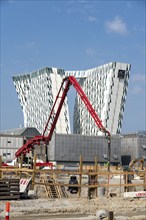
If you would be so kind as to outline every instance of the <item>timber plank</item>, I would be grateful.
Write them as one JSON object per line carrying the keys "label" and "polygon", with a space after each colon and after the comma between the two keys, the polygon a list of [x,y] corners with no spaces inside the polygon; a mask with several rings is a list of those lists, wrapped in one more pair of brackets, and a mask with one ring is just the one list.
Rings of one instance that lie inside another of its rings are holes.
{"label": "timber plank", "polygon": [[5,199],[19,199],[20,197],[20,190],[19,181],[21,180],[17,179],[0,179],[0,200]]}
{"label": "timber plank", "polygon": [[0,197],[1,199],[1,195],[12,195],[21,194],[18,192],[0,192]]}
{"label": "timber plank", "polygon": [[6,195],[4,196],[0,196],[0,200],[14,199],[20,199],[20,195]]}

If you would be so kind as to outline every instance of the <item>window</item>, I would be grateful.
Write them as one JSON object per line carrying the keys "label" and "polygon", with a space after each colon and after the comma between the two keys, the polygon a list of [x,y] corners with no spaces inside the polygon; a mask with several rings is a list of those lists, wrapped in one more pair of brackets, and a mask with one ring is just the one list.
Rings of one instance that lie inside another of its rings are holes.
{"label": "window", "polygon": [[143,150],[146,150],[146,145],[142,145]]}
{"label": "window", "polygon": [[116,161],[118,158],[118,156],[117,155],[113,155],[113,157]]}
{"label": "window", "polygon": [[125,74],[125,70],[119,70],[118,72],[118,76],[120,79],[124,79]]}
{"label": "window", "polygon": [[103,154],[103,158],[106,159],[107,159],[107,154]]}

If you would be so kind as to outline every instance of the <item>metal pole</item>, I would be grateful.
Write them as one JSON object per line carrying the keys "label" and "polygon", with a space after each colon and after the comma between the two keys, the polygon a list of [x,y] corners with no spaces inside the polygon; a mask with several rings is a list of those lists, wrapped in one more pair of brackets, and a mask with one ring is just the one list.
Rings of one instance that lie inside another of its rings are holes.
{"label": "metal pole", "polygon": [[46,162],[49,162],[48,155],[48,146],[46,142],[45,149],[45,158]]}
{"label": "metal pole", "polygon": [[21,179],[22,173],[23,164],[24,154],[22,153],[20,158],[19,156],[19,163],[20,161],[19,166],[20,170],[19,175],[20,180]]}
{"label": "metal pole", "polygon": [[110,171],[110,167],[111,153],[111,139],[108,135],[108,171]]}
{"label": "metal pole", "polygon": [[[0,154],[0,169],[2,168],[2,156]],[[2,177],[2,170],[0,170],[0,176],[0,180]]]}
{"label": "metal pole", "polygon": [[[97,184],[98,184],[97,179],[98,179],[97,170],[97,157],[95,155],[95,174],[96,172],[95,181],[96,186]],[[95,192],[96,198],[97,196],[97,187],[96,187]]]}
{"label": "metal pole", "polygon": [[31,189],[34,190],[35,180],[35,175],[36,165],[36,161],[37,155],[35,153],[34,157],[33,166],[32,180],[32,185]]}
{"label": "metal pole", "polygon": [[114,215],[113,211],[109,211],[108,216],[108,220],[114,220]]}
{"label": "metal pole", "polygon": [[[81,185],[82,181],[82,155],[80,155],[80,170],[79,181],[79,185]],[[79,189],[79,194],[78,194],[80,198],[81,194],[81,186]]]}

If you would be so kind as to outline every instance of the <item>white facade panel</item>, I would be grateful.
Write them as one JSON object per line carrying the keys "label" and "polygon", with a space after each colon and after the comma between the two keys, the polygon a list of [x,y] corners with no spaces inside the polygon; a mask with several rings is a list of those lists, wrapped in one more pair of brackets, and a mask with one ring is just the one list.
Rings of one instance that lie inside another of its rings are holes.
{"label": "white facade panel", "polygon": [[4,135],[0,135],[0,155],[1,155],[4,162],[10,161],[14,159],[15,158],[15,154],[18,149],[23,145],[23,137],[10,136]]}
{"label": "white facade panel", "polygon": [[[112,62],[93,69],[86,70],[84,74],[86,78],[83,80],[79,81],[84,91],[94,108],[101,120],[103,124],[111,134],[118,134],[121,132],[123,116],[128,86],[128,83],[130,71],[130,64]],[[79,96],[77,96],[76,99],[74,115],[74,133],[87,135],[89,134],[94,135],[98,135],[102,133],[99,131],[97,126],[89,115],[87,111],[85,106]],[[70,75],[79,76],[79,71],[68,72]]]}
{"label": "white facade panel", "polygon": [[[21,106],[23,110],[24,120],[24,127],[35,127],[42,134],[44,130],[46,124],[51,110],[55,100],[61,84],[62,80],[62,75],[64,75],[64,71],[56,68],[43,68],[43,69],[27,74],[15,76],[13,76],[13,79]],[[65,102],[62,108],[60,116],[58,121],[56,127],[55,131],[58,133],[70,133],[70,128],[69,115],[67,101],[66,99]]]}
{"label": "white facade panel", "polygon": [[[116,62],[112,62],[107,64],[91,69],[79,71],[66,71],[55,68],[47,68],[47,67],[32,73],[17,76],[13,76],[13,80],[17,91],[19,100],[23,110],[24,120],[24,126],[36,127],[41,134],[44,129],[46,123],[53,104],[55,100],[63,78],[72,75],[79,79],[80,84],[96,112],[101,119],[103,124],[111,134],[118,134],[121,132],[123,116],[126,99],[129,78],[130,70],[130,64],[120,63]],[[74,110],[74,133],[78,134],[91,135],[96,135],[103,134],[99,131],[97,126],[88,112],[84,104],[77,94],[76,98]],[[66,100],[61,111],[56,128],[56,133],[70,133],[70,125],[68,107],[67,100]]]}

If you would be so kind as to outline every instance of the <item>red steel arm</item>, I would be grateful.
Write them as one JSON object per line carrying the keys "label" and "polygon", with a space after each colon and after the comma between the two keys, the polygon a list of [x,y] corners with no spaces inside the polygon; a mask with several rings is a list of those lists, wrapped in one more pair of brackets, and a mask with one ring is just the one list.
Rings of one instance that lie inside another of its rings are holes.
{"label": "red steel arm", "polygon": [[[57,104],[57,100],[60,98],[61,99],[56,113],[54,119],[54,120],[51,127],[50,131],[48,135],[48,140],[50,140],[52,136],[54,130],[59,116],[60,114],[61,109],[68,91],[71,84],[72,83],[68,80],[66,79],[68,78],[64,78],[63,80],[60,88],[55,101],[51,111],[46,125],[44,130],[43,135],[44,136],[48,127],[49,123],[53,116],[53,114],[55,111],[55,107]],[[61,94],[65,80],[66,82],[66,84],[62,94],[62,97]]]}
{"label": "red steel arm", "polygon": [[87,108],[90,114],[93,118],[99,129],[99,130],[103,132],[109,136],[110,136],[110,132],[106,130],[106,128],[102,125],[102,121],[100,119],[92,106],[87,97],[83,91],[81,87],[75,78],[76,77],[70,76],[69,79],[72,84],[80,96],[82,100]]}
{"label": "red steel arm", "polygon": [[[44,143],[48,144],[51,139],[61,110],[66,96],[69,89],[72,84],[76,90],[77,91],[88,110],[91,115],[92,116],[100,131],[104,132],[109,138],[110,136],[110,132],[106,130],[107,129],[103,126],[101,121],[97,114],[90,103],[87,97],[83,91],[81,87],[75,78],[76,77],[70,76],[68,77],[63,79],[62,83],[60,88],[53,106],[51,111],[46,125],[42,136],[37,136],[31,139],[18,150],[15,155],[18,157],[22,154],[25,154],[31,150],[31,148],[34,148],[34,145],[40,144],[40,142],[44,142]],[[49,131],[48,136],[45,136],[45,134],[47,130],[51,120],[53,121],[51,127]],[[58,98],[60,98],[60,101],[55,115],[54,117],[55,107],[57,105]],[[64,87],[64,85],[65,81],[66,83]]]}
{"label": "red steel arm", "polygon": [[[71,82],[70,82],[67,78],[63,79],[62,83],[53,106],[51,111],[47,122],[42,136],[37,136],[27,141],[15,154],[16,157],[18,157],[22,154],[24,154],[28,153],[31,149],[32,148],[34,148],[34,145],[40,144],[40,142],[45,142],[43,143],[48,144],[52,137],[57,121],[63,104],[68,91],[71,84]],[[57,102],[59,98],[60,100],[60,102],[58,106],[57,111],[55,115],[54,117],[55,107],[58,103]],[[45,134],[50,124],[52,125],[51,126],[48,136],[45,136]],[[64,83],[66,81],[65,87],[63,90]],[[53,120],[52,124],[51,124],[51,120]],[[62,92],[62,96],[61,94]]]}

